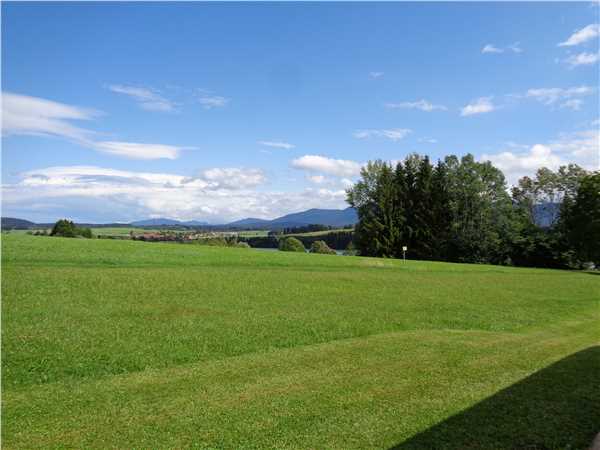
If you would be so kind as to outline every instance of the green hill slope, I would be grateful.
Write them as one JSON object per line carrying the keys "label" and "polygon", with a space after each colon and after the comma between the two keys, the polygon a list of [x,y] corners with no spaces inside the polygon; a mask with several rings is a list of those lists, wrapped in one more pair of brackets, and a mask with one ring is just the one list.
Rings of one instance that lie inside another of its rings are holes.
{"label": "green hill slope", "polygon": [[[582,448],[596,431],[598,393],[584,377],[577,391],[565,383],[551,383],[547,377],[577,377],[587,369],[597,386],[598,360],[592,350],[598,343],[600,276],[574,272],[348,257],[124,241],[64,239],[10,234],[2,237],[2,267],[3,445],[7,448],[77,447],[82,448],[183,448],[387,448],[397,445],[408,448],[433,429],[441,448],[451,448],[458,429],[438,428],[453,416],[546,369],[545,379],[530,388],[533,400],[517,388],[512,411],[528,424],[516,438],[514,420],[485,420],[490,408],[475,408],[471,443],[473,448],[506,448],[514,440],[541,448]],[[538,425],[527,422],[530,412],[541,408],[550,411]],[[548,368],[575,353],[577,362],[557,371]],[[570,403],[582,406],[566,418]]]}

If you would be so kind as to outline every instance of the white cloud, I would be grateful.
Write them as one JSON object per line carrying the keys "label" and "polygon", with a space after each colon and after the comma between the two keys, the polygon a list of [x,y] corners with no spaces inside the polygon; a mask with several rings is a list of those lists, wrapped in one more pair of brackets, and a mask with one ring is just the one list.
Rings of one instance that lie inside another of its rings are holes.
{"label": "white cloud", "polygon": [[258,141],[258,144],[265,146],[276,148],[279,148],[288,150],[296,147],[295,146],[295,145],[285,142],[281,141]]}
{"label": "white cloud", "polygon": [[353,136],[358,139],[365,139],[373,137],[379,137],[386,138],[395,142],[400,140],[404,138],[411,133],[411,129],[403,129],[398,128],[394,129],[375,129],[359,130],[354,133]]}
{"label": "white cloud", "polygon": [[520,43],[518,42],[517,42],[513,44],[506,47],[515,53],[522,53],[523,51],[524,50],[520,47]]}
{"label": "white cloud", "polygon": [[384,72],[369,72],[369,77],[374,80],[378,79],[376,78],[381,78],[384,74]]}
{"label": "white cloud", "polygon": [[546,105],[552,105],[558,101],[567,100],[573,98],[585,96],[593,94],[596,90],[594,88],[587,86],[580,86],[565,89],[563,88],[544,88],[530,89],[526,92],[525,97],[534,99]]}
{"label": "white cloud", "polygon": [[347,178],[344,178],[340,180],[340,184],[345,188],[351,188],[355,184],[352,180]]}
{"label": "white cloud", "polygon": [[69,121],[78,120],[91,120],[100,114],[93,110],[81,108],[39,98],[5,92],[2,93],[2,129],[3,135],[23,135],[54,136],[73,141],[82,146],[119,157],[148,160],[161,158],[174,159],[178,157],[181,149],[188,148],[161,144],[114,141],[98,141],[94,139],[95,132],[72,125]]}
{"label": "white cloud", "polygon": [[485,154],[481,156],[481,160],[489,160],[498,168],[503,171],[508,180],[509,184],[515,184],[519,178],[525,175],[533,174],[538,168],[545,167],[554,170],[565,162],[558,156],[552,153],[552,148],[541,144],[535,144],[527,152],[521,153],[508,152],[508,151],[493,155]]}
{"label": "white cloud", "polygon": [[198,97],[198,102],[206,109],[218,108],[223,107],[227,105],[230,99],[220,96],[216,96],[212,95],[203,94]]}
{"label": "white cloud", "polygon": [[482,48],[481,53],[497,53],[495,54],[504,53],[507,51],[511,51],[515,53],[522,53],[523,49],[520,46],[519,42],[509,45],[504,48],[497,47],[492,44],[487,44]]}
{"label": "white cloud", "polygon": [[294,168],[320,173],[324,173],[341,177],[349,177],[358,175],[360,173],[361,165],[355,161],[335,159],[317,155],[305,155],[301,157],[293,160],[291,164]]}
{"label": "white cloud", "polygon": [[598,129],[571,133],[561,134],[558,138],[545,144],[536,144],[529,147],[525,150],[517,151],[517,146],[513,145],[511,151],[505,151],[495,154],[483,154],[480,159],[490,161],[497,167],[502,170],[507,178],[509,185],[517,184],[518,179],[524,176],[532,176],[539,168],[546,167],[555,171],[559,166],[571,163],[575,163],[589,170],[600,170],[600,133]]}
{"label": "white cloud", "polygon": [[461,116],[469,116],[478,114],[487,113],[495,110],[496,108],[492,102],[492,97],[482,97],[473,101],[469,104],[465,106],[461,109]]}
{"label": "white cloud", "polygon": [[600,53],[589,53],[583,52],[575,55],[572,55],[565,59],[565,63],[566,63],[572,68],[583,65],[590,65],[594,64],[598,62],[600,58]]}
{"label": "white cloud", "polygon": [[491,44],[486,44],[481,51],[483,53],[503,53],[504,51],[503,49],[495,47],[495,46]]}
{"label": "white cloud", "polygon": [[425,143],[434,144],[438,142],[436,139],[432,138],[425,137],[423,138],[419,138],[418,141],[419,142]]}
{"label": "white cloud", "polygon": [[583,103],[583,100],[579,99],[569,99],[560,105],[560,108],[565,108],[570,109],[574,111],[576,111],[580,110]]}
{"label": "white cloud", "polygon": [[597,38],[600,34],[600,24],[591,24],[575,32],[565,41],[558,44],[558,46],[574,46],[579,45],[593,39]]}
{"label": "white cloud", "polygon": [[[19,182],[4,185],[4,203],[5,211],[41,220],[54,220],[60,216],[66,216],[78,220],[109,220],[128,221],[148,217],[167,217],[183,220],[197,219],[218,223],[249,217],[273,218],[285,214],[311,208],[344,208],[346,195],[343,189],[306,189],[299,192],[259,192],[248,189],[265,180],[264,175],[257,169],[224,168],[205,170],[196,177],[187,177],[175,174],[126,171],[90,166],[71,166],[67,167],[52,167],[30,171],[20,174]],[[73,211],[79,211],[78,216]]]}
{"label": "white cloud", "polygon": [[435,110],[447,110],[447,106],[433,104],[426,100],[422,99],[414,102],[388,103],[385,105],[387,108],[394,109],[418,109],[427,112],[431,112]]}
{"label": "white cloud", "polygon": [[570,162],[574,162],[590,170],[600,170],[600,130],[597,128],[571,133],[561,133],[558,138],[549,143],[550,147],[561,155]]}
{"label": "white cloud", "polygon": [[182,148],[170,145],[150,144],[112,141],[94,142],[93,147],[99,151],[113,155],[131,159],[139,159],[144,160],[159,159],[163,158],[168,159],[176,159],[179,155]]}
{"label": "white cloud", "polygon": [[172,112],[176,110],[174,103],[162,96],[156,90],[141,87],[122,85],[114,84],[116,85],[109,85],[108,89],[116,93],[127,95],[137,101],[140,107],[146,110],[151,111]]}
{"label": "white cloud", "polygon": [[91,132],[71,124],[71,120],[90,120],[99,114],[92,110],[68,105],[40,98],[6,92],[2,93],[2,131],[4,135],[41,135],[61,137],[81,141],[86,141]]}
{"label": "white cloud", "polygon": [[206,180],[213,188],[232,189],[243,189],[257,186],[266,183],[266,177],[261,169],[226,168],[214,168],[206,170],[201,173],[201,179]]}
{"label": "white cloud", "polygon": [[310,181],[315,184],[324,184],[329,182],[330,180],[324,176],[322,175],[308,175],[306,178]]}

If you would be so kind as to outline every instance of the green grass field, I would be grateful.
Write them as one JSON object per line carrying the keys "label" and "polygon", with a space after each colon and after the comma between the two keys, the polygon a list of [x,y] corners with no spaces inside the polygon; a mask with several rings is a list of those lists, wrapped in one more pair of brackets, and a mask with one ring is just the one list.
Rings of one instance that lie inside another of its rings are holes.
{"label": "green grass field", "polygon": [[139,234],[147,233],[152,232],[159,232],[159,228],[155,229],[131,227],[100,227],[98,228],[92,228],[92,232],[94,236],[102,235],[105,236],[129,236],[132,231]]}
{"label": "green grass field", "polygon": [[236,233],[239,235],[237,236],[250,238],[251,237],[265,237],[267,236],[269,231],[267,230],[243,230]]}
{"label": "green grass field", "polygon": [[2,448],[245,448],[514,449],[584,449],[600,429],[600,322],[599,318],[600,276],[590,273],[363,258],[126,241],[69,239],[2,234]]}

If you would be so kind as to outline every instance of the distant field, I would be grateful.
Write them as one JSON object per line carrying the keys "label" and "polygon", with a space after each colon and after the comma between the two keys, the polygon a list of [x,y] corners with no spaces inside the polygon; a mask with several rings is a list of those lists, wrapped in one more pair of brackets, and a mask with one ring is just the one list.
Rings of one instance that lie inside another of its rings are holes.
{"label": "distant field", "polygon": [[237,234],[241,237],[262,237],[267,236],[269,231],[267,230],[248,230],[244,231],[239,231]]}
{"label": "distant field", "polygon": [[326,235],[330,233],[341,232],[346,232],[350,233],[354,231],[351,229],[345,229],[341,228],[339,229],[335,229],[320,231],[311,232],[303,233],[292,233],[288,235],[291,236],[321,236]]}
{"label": "distant field", "polygon": [[[132,231],[139,234],[146,233],[164,231],[174,231],[179,232],[192,231],[194,230],[175,230],[167,228],[160,228],[160,227],[151,229],[149,228],[123,227],[102,227],[98,228],[92,228],[93,235],[118,236],[128,236]],[[268,231],[264,230],[252,230],[248,231],[242,231],[238,232],[238,236],[250,237],[267,236]]]}
{"label": "distant field", "polygon": [[251,448],[510,449],[583,449],[590,443],[600,424],[600,322],[599,318],[600,276],[588,273],[349,257],[123,241],[51,238],[14,234],[2,234],[2,448]]}
{"label": "distant field", "polygon": [[125,236],[129,235],[132,231],[139,234],[152,232],[156,232],[160,231],[158,228],[154,229],[147,228],[127,227],[101,227],[99,228],[92,228],[92,231],[95,236],[101,235],[110,236]]}

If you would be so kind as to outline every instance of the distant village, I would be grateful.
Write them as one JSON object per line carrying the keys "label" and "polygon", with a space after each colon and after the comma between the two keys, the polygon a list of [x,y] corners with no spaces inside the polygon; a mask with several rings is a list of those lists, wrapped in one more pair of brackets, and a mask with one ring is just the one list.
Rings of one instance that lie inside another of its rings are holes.
{"label": "distant village", "polygon": [[238,232],[194,232],[196,231],[184,232],[167,230],[161,231],[136,232],[132,230],[129,235],[119,236],[98,235],[99,238],[128,239],[134,240],[155,242],[160,241],[183,242],[189,242],[201,240],[207,240],[220,238],[223,239],[237,239],[238,235]]}

